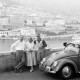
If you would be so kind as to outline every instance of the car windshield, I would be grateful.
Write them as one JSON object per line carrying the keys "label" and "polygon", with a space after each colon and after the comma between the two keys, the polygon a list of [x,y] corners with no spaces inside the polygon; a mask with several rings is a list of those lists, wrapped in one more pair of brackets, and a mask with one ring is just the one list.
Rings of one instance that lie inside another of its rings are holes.
{"label": "car windshield", "polygon": [[64,51],[68,53],[69,52],[75,52],[77,55],[79,51],[78,45],[76,43],[75,46],[72,44],[70,44],[66,47],[65,47]]}

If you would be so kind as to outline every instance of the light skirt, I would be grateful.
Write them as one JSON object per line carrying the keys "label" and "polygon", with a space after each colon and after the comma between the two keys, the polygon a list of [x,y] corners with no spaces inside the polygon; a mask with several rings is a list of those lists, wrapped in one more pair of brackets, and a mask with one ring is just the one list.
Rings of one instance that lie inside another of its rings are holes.
{"label": "light skirt", "polygon": [[26,62],[27,66],[32,66],[36,65],[36,59],[35,52],[26,52],[26,56],[27,60]]}

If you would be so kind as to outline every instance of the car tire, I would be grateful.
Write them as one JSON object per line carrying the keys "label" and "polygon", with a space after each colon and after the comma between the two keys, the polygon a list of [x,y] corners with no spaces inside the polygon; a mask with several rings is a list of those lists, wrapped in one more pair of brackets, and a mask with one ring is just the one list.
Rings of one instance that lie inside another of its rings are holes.
{"label": "car tire", "polygon": [[63,66],[59,72],[59,73],[60,78],[64,78],[62,79],[66,80],[70,79],[73,74],[73,70],[71,66],[67,65],[66,65],[64,66]]}

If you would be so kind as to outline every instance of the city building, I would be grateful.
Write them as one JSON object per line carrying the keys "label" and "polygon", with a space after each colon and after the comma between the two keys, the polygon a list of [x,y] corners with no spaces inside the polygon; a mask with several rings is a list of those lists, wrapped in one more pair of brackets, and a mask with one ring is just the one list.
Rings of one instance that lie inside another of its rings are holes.
{"label": "city building", "polygon": [[0,37],[8,37],[8,32],[10,31],[0,31]]}
{"label": "city building", "polygon": [[80,25],[65,25],[65,31],[68,33],[73,33],[80,32]]}
{"label": "city building", "polygon": [[51,19],[53,20],[48,20],[46,24],[46,27],[50,27],[57,26],[64,26],[65,24],[65,19]]}
{"label": "city building", "polygon": [[45,29],[51,32],[54,32],[58,34],[60,32],[64,31],[65,29],[64,24],[65,26],[65,19],[51,19],[53,20],[48,20],[46,24],[45,23],[46,27]]}
{"label": "city building", "polygon": [[15,14],[17,15],[10,16],[10,26],[14,27],[15,25],[17,29],[18,28],[24,27],[24,16],[23,16],[19,14]]}
{"label": "city building", "polygon": [[24,28],[19,29],[21,33],[21,35],[28,36],[35,36],[36,33],[34,28],[28,27]]}
{"label": "city building", "polygon": [[9,30],[11,31],[5,30],[6,31],[2,30],[4,31],[0,31],[0,37],[16,37],[20,36],[20,31],[18,30]]}
{"label": "city building", "polygon": [[21,35],[20,30],[12,30],[8,32],[8,36],[11,37],[17,37]]}

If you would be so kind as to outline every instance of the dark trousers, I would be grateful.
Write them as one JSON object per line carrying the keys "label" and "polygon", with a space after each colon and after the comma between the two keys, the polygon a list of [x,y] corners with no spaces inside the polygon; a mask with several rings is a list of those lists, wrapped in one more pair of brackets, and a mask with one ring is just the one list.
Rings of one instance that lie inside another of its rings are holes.
{"label": "dark trousers", "polygon": [[40,48],[42,49],[38,49],[37,54],[37,64],[39,64],[45,56],[45,48]]}
{"label": "dark trousers", "polygon": [[25,51],[21,50],[17,50],[16,53],[16,64],[15,68],[19,69],[23,66],[25,65],[26,61],[26,55]]}

